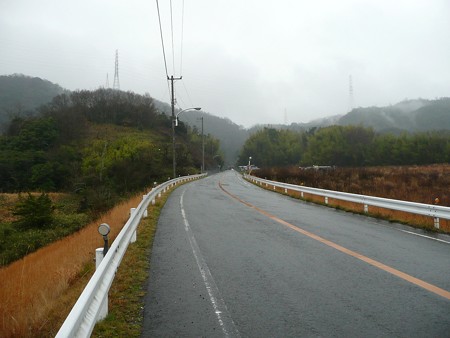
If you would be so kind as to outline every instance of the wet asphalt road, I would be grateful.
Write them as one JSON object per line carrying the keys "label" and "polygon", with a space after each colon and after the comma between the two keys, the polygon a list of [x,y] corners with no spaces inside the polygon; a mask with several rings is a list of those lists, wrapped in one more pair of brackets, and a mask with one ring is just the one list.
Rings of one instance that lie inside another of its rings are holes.
{"label": "wet asphalt road", "polygon": [[[261,189],[244,181],[235,171],[227,171],[177,188],[170,196],[161,214],[152,252],[150,274],[145,302],[143,337],[219,337],[228,336],[257,337],[450,337],[450,299],[419,286],[407,279],[414,277],[446,292],[450,291],[450,238],[442,236],[440,241],[403,232],[404,227],[392,225],[386,222],[307,203]],[[404,279],[326,244],[332,243],[407,274]],[[329,241],[325,243],[297,231],[277,220],[285,222]]]}

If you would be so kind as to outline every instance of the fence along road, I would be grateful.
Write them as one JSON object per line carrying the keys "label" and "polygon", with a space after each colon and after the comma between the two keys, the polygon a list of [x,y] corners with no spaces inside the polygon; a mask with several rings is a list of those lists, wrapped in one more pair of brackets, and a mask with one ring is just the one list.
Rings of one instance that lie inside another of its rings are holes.
{"label": "fence along road", "polygon": [[386,222],[300,201],[264,190],[247,182],[232,170],[181,186],[171,194],[161,214],[152,252],[150,276],[144,311],[144,336],[400,336],[447,336],[450,329],[450,271],[449,267],[450,241],[449,236],[440,236],[439,241],[406,233]]}

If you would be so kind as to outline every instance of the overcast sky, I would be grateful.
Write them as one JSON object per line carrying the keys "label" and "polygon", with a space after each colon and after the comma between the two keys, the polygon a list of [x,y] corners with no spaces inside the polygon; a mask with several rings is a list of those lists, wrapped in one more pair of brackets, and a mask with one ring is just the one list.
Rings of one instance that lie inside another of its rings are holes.
{"label": "overcast sky", "polygon": [[[205,111],[248,127],[257,123],[272,124],[310,121],[317,118],[348,112],[350,105],[349,75],[352,77],[354,106],[382,106],[396,103],[406,98],[436,98],[450,95],[450,1],[446,0],[272,0],[172,0],[173,47],[171,29],[170,0],[159,0],[168,76],[184,77],[174,85],[179,108],[199,106]],[[114,81],[115,50],[119,50],[119,70],[120,88],[142,94],[147,93],[159,100],[170,102],[170,98],[162,50],[156,0],[0,0],[0,75],[17,73],[44,78],[71,90],[82,89],[93,90],[106,85],[108,73],[110,88]]]}

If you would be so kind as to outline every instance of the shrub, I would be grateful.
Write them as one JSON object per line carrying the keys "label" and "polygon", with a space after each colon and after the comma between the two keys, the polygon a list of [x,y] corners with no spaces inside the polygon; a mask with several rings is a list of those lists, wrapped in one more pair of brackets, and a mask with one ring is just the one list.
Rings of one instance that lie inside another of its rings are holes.
{"label": "shrub", "polygon": [[28,193],[28,197],[19,196],[19,202],[14,206],[13,215],[17,217],[13,224],[22,229],[39,228],[48,227],[52,224],[54,207],[50,198],[47,194],[43,193],[37,197]]}

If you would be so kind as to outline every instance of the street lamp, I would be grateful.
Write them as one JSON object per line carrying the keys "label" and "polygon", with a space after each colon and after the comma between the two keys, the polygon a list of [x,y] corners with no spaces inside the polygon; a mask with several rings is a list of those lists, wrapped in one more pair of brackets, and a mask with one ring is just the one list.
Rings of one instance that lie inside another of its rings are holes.
{"label": "street lamp", "polygon": [[251,166],[250,168],[251,164],[251,160],[252,158],[250,155],[248,163],[248,172],[249,176],[251,172]]}
{"label": "street lamp", "polygon": [[180,111],[176,116],[173,113],[173,109],[172,112],[172,136],[173,156],[173,178],[176,178],[176,163],[175,144],[175,126],[178,126],[178,116],[182,113],[189,110],[201,110],[201,108],[199,107],[195,107],[193,108],[188,108]]}
{"label": "street lamp", "polygon": [[178,116],[182,113],[189,110],[201,110],[201,108],[199,107],[196,107],[192,108],[188,108],[181,111],[177,113],[176,117],[175,118],[175,126],[178,126]]}
{"label": "street lamp", "polygon": [[205,170],[204,157],[204,118],[203,116],[199,118],[201,121],[201,128],[202,146],[202,160],[201,173],[202,175]]}

